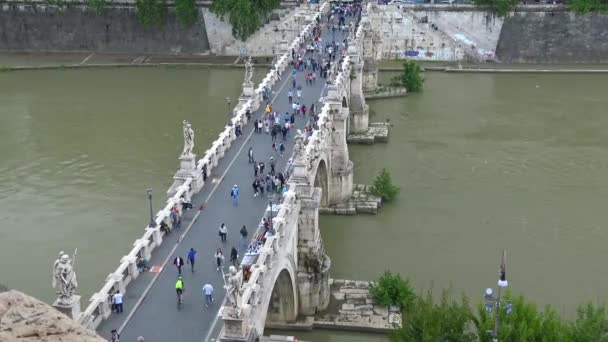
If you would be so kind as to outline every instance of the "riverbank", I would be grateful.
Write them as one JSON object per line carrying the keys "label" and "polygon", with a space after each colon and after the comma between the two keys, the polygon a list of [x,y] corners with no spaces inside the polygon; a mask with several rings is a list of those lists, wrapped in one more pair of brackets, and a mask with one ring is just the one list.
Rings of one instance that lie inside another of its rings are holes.
{"label": "riverbank", "polygon": [[[75,52],[62,52],[0,51],[0,71],[44,70],[63,69],[94,68],[145,67],[155,67],[159,66],[193,68],[244,68],[244,59],[240,57],[210,55],[176,55],[138,54]],[[446,62],[419,62],[426,72],[491,73],[608,73],[608,64],[496,64],[492,63],[484,64],[461,64]],[[402,60],[384,60],[380,62],[379,71],[386,72],[398,72],[402,70]],[[254,57],[254,64],[260,68],[269,67],[273,57]]]}

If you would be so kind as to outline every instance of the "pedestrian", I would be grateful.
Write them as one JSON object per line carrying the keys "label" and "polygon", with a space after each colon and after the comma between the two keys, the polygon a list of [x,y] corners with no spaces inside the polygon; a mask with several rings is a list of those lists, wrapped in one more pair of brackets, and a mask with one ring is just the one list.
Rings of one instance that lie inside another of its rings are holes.
{"label": "pedestrian", "polygon": [[217,249],[217,250],[214,256],[216,260],[217,266],[217,270],[219,271],[222,266],[222,265],[224,258],[223,254],[221,250],[222,249]]}
{"label": "pedestrian", "polygon": [[295,124],[295,115],[292,113],[290,117],[290,122],[292,125]]}
{"label": "pedestrian", "polygon": [[301,100],[302,92],[300,89],[297,89],[297,96],[299,102]]}
{"label": "pedestrian", "polygon": [[182,273],[182,268],[184,264],[184,260],[180,256],[176,256],[173,262],[173,264],[177,267],[178,271],[178,274],[181,275]]}
{"label": "pedestrian", "polygon": [[284,144],[282,143],[280,143],[279,148],[280,157],[283,157],[284,156],[285,148]]}
{"label": "pedestrian", "polygon": [[306,113],[306,105],[303,104],[300,109],[301,114],[304,116]]}
{"label": "pedestrian", "polygon": [[257,177],[253,180],[252,186],[254,194],[254,197],[257,197],[259,193],[258,189],[259,187],[259,182],[257,178]]}
{"label": "pedestrian", "polygon": [[264,172],[265,164],[262,162],[259,163],[260,169],[260,174],[261,176]]}
{"label": "pedestrian", "polygon": [[248,232],[245,225],[243,225],[240,231],[240,235],[241,235],[243,239],[246,239],[248,234]]}
{"label": "pedestrian", "polygon": [[213,297],[213,293],[214,291],[213,286],[209,283],[207,283],[203,286],[202,290],[205,297],[205,306],[208,307],[210,303],[211,303],[214,301]]}
{"label": "pedestrian", "polygon": [[118,289],[115,294],[112,297],[112,304],[117,314],[123,312],[123,296]]}
{"label": "pedestrian", "polygon": [[257,177],[259,170],[259,164],[255,163],[254,166],[254,177]]}
{"label": "pedestrian", "polygon": [[289,90],[288,93],[288,101],[291,105],[293,98],[293,94],[291,90]]}
{"label": "pedestrian", "polygon": [[192,248],[190,248],[190,250],[188,253],[187,258],[187,262],[190,264],[192,273],[194,273],[195,258],[197,251]]}
{"label": "pedestrian", "polygon": [[265,182],[263,177],[260,177],[259,182],[259,188],[260,194],[262,197],[264,196]]}
{"label": "pedestrian", "polygon": [[226,223],[222,223],[219,228],[219,234],[221,242],[225,242],[226,240],[228,230],[225,224]]}
{"label": "pedestrian", "polygon": [[230,260],[231,264],[236,267],[238,262],[238,253],[236,248],[234,247],[232,247],[231,251]]}
{"label": "pedestrian", "polygon": [[119,342],[120,340],[120,333],[119,335],[116,329],[112,329],[111,332],[111,338],[110,342]]}
{"label": "pedestrian", "polygon": [[143,336],[139,336],[137,339],[137,342],[144,342],[145,341]]}
{"label": "pedestrian", "polygon": [[[292,88],[296,88],[296,80],[294,75],[292,78]],[[295,72],[296,70],[294,67],[293,71]]]}
{"label": "pedestrian", "polygon": [[273,175],[275,174],[275,168],[276,164],[273,156],[272,158],[271,156],[270,161],[270,174]]}
{"label": "pedestrian", "polygon": [[274,143],[273,141],[271,148],[273,152],[277,152],[276,145],[275,141]]}
{"label": "pedestrian", "polygon": [[254,163],[254,156],[252,147],[250,147],[248,152],[249,162],[250,163]]}
{"label": "pedestrian", "polygon": [[233,205],[237,206],[238,205],[238,201],[239,189],[237,185],[235,184],[231,190],[230,195],[231,196],[233,201]]}
{"label": "pedestrian", "polygon": [[278,134],[276,127],[277,126],[273,127],[271,134],[271,138],[273,142],[276,140],[277,132]]}

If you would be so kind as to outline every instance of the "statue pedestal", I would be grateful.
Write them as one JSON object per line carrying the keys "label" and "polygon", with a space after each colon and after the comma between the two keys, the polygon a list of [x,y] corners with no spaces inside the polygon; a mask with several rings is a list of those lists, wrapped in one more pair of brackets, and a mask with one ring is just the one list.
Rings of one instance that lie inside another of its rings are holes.
{"label": "statue pedestal", "polygon": [[176,192],[178,187],[185,183],[188,178],[193,178],[192,186],[192,190],[196,193],[201,189],[203,185],[202,176],[202,172],[196,172],[196,154],[191,154],[186,156],[183,155],[179,157],[180,163],[180,168],[174,176],[174,182],[171,186],[167,192],[167,197],[172,197]]}
{"label": "statue pedestal", "polygon": [[71,303],[67,304],[59,303],[59,299],[56,299],[52,305],[55,309],[71,318],[76,321],[77,321],[80,316],[81,312],[80,302],[81,296],[75,294]]}
{"label": "statue pedestal", "polygon": [[234,308],[228,306],[224,306],[222,312],[222,318],[224,325],[220,333],[218,340],[223,342],[236,341],[240,341],[247,342],[254,341],[256,337],[252,327],[249,327],[246,323],[244,319],[244,315],[242,312],[239,318],[233,317],[233,312]]}
{"label": "statue pedestal", "polygon": [[[243,91],[241,95],[238,100],[239,102],[239,106],[241,106],[254,97],[255,93],[254,84],[251,82],[248,83],[246,82],[242,84],[243,90]],[[256,103],[252,103],[252,104],[254,108],[256,107]],[[255,109],[251,111],[255,111]]]}

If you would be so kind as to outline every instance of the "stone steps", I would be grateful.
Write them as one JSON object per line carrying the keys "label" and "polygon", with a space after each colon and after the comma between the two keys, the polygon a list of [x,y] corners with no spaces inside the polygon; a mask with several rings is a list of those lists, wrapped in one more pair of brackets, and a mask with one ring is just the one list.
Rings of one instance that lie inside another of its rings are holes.
{"label": "stone steps", "polygon": [[320,208],[319,211],[322,214],[347,215],[354,215],[359,213],[370,214],[377,214],[378,210],[382,203],[381,197],[372,194],[372,189],[370,185],[357,184],[353,184],[353,192],[350,200],[344,204],[333,205],[329,207]]}

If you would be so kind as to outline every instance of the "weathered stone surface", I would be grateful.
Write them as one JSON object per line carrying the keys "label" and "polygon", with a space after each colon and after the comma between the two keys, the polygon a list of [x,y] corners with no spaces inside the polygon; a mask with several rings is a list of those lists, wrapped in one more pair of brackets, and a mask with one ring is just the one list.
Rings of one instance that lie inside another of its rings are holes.
{"label": "weathered stone surface", "polygon": [[388,308],[384,306],[375,306],[373,309],[375,314],[377,315],[384,316],[388,316],[389,312],[388,313]]}
{"label": "weathered stone surface", "polygon": [[76,322],[44,303],[34,298],[17,291],[13,290],[0,293],[0,341],[13,342],[25,342],[36,341],[49,342],[53,341],[70,342],[102,342],[106,341],[93,332],[86,329]]}
{"label": "weathered stone surface", "polygon": [[391,313],[400,312],[400,308],[397,306],[391,306],[390,305],[389,310]]}
{"label": "weathered stone surface", "polygon": [[346,293],[346,299],[363,299],[363,300],[367,298],[368,296],[368,294],[362,293]]}
{"label": "weathered stone surface", "polygon": [[346,303],[342,305],[342,310],[355,310],[355,305],[353,304],[348,304]]}
{"label": "weathered stone surface", "polygon": [[345,300],[345,293],[341,292],[336,292],[332,293],[334,299],[337,300],[341,301]]}

